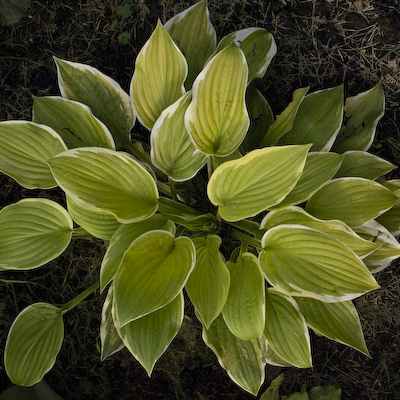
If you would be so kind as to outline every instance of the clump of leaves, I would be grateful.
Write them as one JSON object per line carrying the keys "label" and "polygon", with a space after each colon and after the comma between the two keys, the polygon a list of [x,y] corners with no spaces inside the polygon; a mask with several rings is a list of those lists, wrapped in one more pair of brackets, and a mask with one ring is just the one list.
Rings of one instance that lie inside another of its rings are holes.
{"label": "clump of leaves", "polygon": [[[6,121],[0,123],[0,170],[29,189],[59,187],[65,192],[67,209],[48,199],[24,199],[0,210],[0,268],[6,270],[26,270],[39,267],[60,255],[74,238],[96,236],[109,245],[99,272],[99,282],[60,308],[46,303],[33,304],[20,313],[11,327],[5,349],[5,369],[15,384],[29,387],[40,381],[53,365],[64,340],[63,315],[98,289],[107,292],[100,329],[102,361],[125,346],[149,373],[182,326],[185,290],[203,326],[203,338],[234,382],[255,395],[265,379],[265,364],[306,368],[312,365],[309,329],[368,354],[358,315],[351,300],[379,287],[373,275],[400,255],[400,246],[393,235],[400,231],[399,207],[400,181],[385,181],[383,176],[396,166],[367,152],[375,137],[375,128],[384,111],[382,84],[344,101],[343,85],[308,94],[309,88],[297,89],[286,109],[277,117],[254,83],[263,77],[277,50],[273,36],[262,28],[248,28],[230,34],[217,43],[205,0],[170,19],[164,26],[160,22],[137,57],[129,95],[111,78],[89,66],[55,58],[61,96],[34,98],[33,121]],[[137,120],[150,131],[149,142],[133,140],[132,130]]]}

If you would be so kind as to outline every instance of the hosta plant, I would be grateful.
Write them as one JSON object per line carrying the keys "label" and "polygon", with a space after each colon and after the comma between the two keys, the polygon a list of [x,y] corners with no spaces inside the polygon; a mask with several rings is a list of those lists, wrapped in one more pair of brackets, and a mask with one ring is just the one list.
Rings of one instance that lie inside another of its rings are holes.
{"label": "hosta plant", "polygon": [[[63,315],[96,290],[106,293],[100,330],[102,361],[125,346],[149,373],[181,328],[185,303],[190,301],[203,328],[203,338],[234,382],[256,395],[265,378],[265,364],[306,368],[313,366],[309,330],[368,354],[357,312],[352,300],[379,287],[373,275],[400,255],[400,246],[394,237],[400,230],[400,181],[382,178],[396,166],[368,152],[385,107],[381,82],[366,92],[344,99],[343,85],[310,93],[308,87],[296,90],[289,105],[277,117],[255,84],[262,78],[277,50],[273,36],[262,28],[243,29],[226,36],[217,45],[216,34],[204,0],[156,28],[137,57],[128,95],[114,80],[93,67],[55,58],[61,95],[33,99],[33,120],[0,122],[0,170],[28,189],[60,187],[65,194],[65,205],[44,198],[24,199],[0,210],[0,269],[5,270],[25,270],[37,268],[58,257],[75,237],[98,237],[109,246],[99,269],[99,282],[60,308],[46,303],[33,304],[22,311],[11,326],[5,347],[5,369],[13,383],[27,387],[40,381],[54,364],[64,338]],[[134,128],[135,124],[148,129],[147,137]]]}

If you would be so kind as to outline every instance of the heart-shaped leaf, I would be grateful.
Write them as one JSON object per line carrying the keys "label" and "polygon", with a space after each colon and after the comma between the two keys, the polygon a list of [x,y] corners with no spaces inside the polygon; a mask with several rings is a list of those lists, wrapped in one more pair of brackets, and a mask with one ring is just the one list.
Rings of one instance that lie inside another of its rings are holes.
{"label": "heart-shaped leaf", "polygon": [[89,146],[110,148],[115,149],[114,141],[110,132],[103,122],[102,122],[93,115],[89,107],[84,104],[61,97],[54,96],[50,97],[34,97],[33,116],[33,121],[49,126],[55,130],[63,139],[68,148],[72,148]]}
{"label": "heart-shaped leaf", "polygon": [[264,234],[261,244],[264,249],[259,256],[260,266],[266,278],[272,285],[286,294],[305,297],[310,297],[328,302],[335,302],[353,299],[371,290],[380,288],[367,268],[351,249],[335,238],[322,232],[301,225],[280,225],[269,230]]}
{"label": "heart-shaped leaf", "polygon": [[47,199],[38,198],[36,199],[23,199],[16,203],[4,207],[0,212],[0,267],[6,269],[28,270],[39,267],[56,258],[66,249],[70,242],[73,228],[73,222],[66,210],[57,203]]}
{"label": "heart-shaped leaf", "polygon": [[280,203],[296,185],[302,173],[310,145],[303,146],[293,146],[273,147],[254,150],[238,160],[228,161],[219,166],[214,172],[208,184],[207,190],[210,201],[218,207],[221,217],[228,221],[236,221],[253,216]]}
{"label": "heart-shaped leaf", "polygon": [[47,189],[58,186],[46,162],[47,160],[68,149],[67,148],[61,137],[55,131],[49,127],[31,122],[25,121],[5,121],[0,123],[0,171],[10,176],[23,186],[29,189],[34,189],[38,188]]}
{"label": "heart-shaped leaf", "polygon": [[193,99],[186,112],[185,117],[186,127],[195,146],[203,153],[222,157],[233,153],[239,146],[245,137],[249,126],[249,118],[245,102],[245,93],[247,85],[248,68],[244,54],[235,44],[231,44],[212,58],[196,79],[193,85],[192,93]]}
{"label": "heart-shaped leaf", "polygon": [[47,161],[58,184],[74,201],[86,208],[97,211],[105,211],[114,215],[119,222],[126,223],[136,222],[147,219],[157,211],[158,205],[158,192],[156,184],[149,172],[130,156],[105,148],[81,148],[69,150]]}
{"label": "heart-shaped leaf", "polygon": [[133,104],[139,120],[147,129],[151,129],[163,110],[172,104],[184,94],[185,90],[183,85],[187,75],[187,64],[185,58],[182,53],[173,41],[159,20],[157,26],[150,38],[142,48],[135,62],[135,68],[130,87]]}
{"label": "heart-shaped leaf", "polygon": [[48,371],[53,367],[63,342],[64,334],[64,328],[61,311],[56,307],[46,303],[36,303],[27,307],[17,316],[10,329],[6,342],[4,362],[6,371],[12,382],[21,386],[31,386],[39,382]]}
{"label": "heart-shaped leaf", "polygon": [[143,234],[133,242],[124,255],[122,262],[114,279],[116,316],[119,327],[153,312],[167,305],[181,292],[195,264],[195,249],[191,240],[187,237],[180,237],[176,239],[169,231],[155,230]]}
{"label": "heart-shaped leaf", "polygon": [[196,265],[187,282],[185,288],[191,301],[196,308],[200,318],[204,325],[208,328],[212,322],[221,312],[226,302],[229,290],[230,280],[230,275],[219,253],[219,248],[222,242],[221,238],[216,235],[210,235],[206,237],[192,238],[196,249]]}

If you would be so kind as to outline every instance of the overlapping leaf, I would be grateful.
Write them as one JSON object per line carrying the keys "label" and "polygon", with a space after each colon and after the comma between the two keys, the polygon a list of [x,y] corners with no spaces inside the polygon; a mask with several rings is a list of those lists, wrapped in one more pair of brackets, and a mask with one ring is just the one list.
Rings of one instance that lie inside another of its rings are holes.
{"label": "overlapping leaf", "polygon": [[62,139],[54,130],[49,127],[31,122],[25,121],[5,121],[0,123],[0,171],[14,178],[18,183],[27,188],[32,189],[40,188],[45,189],[56,187],[57,184],[46,162],[49,159],[68,149]]}
{"label": "overlapping leaf", "polygon": [[307,326],[304,318],[297,304],[292,298],[273,289],[267,289],[266,310],[265,335],[268,340],[268,344],[282,359],[290,364],[300,368],[307,368],[312,366],[310,340]]}
{"label": "overlapping leaf", "polygon": [[21,386],[32,386],[40,381],[47,372],[51,369],[55,362],[63,341],[64,335],[64,327],[61,313],[59,309],[51,304],[43,303],[35,303],[24,309],[17,317],[11,327],[6,342],[4,362],[6,371],[12,382]]}
{"label": "overlapping leaf", "polygon": [[205,63],[214,51],[216,44],[216,33],[210,19],[206,0],[202,0],[180,13],[176,15],[166,22],[164,26],[167,31],[183,53],[188,63],[188,76],[185,84],[188,89],[190,89],[195,78],[202,69]]}
{"label": "overlapping leaf", "polygon": [[215,170],[208,184],[207,190],[210,201],[219,208],[220,215],[227,221],[237,221],[257,214],[280,203],[296,185],[302,173],[310,145],[298,146],[271,147],[252,151],[245,156],[237,160],[225,162]]}
{"label": "overlapping leaf", "polygon": [[33,121],[49,126],[55,130],[63,139],[68,148],[91,146],[115,149],[114,141],[110,132],[103,122],[102,122],[93,115],[89,107],[84,104],[61,97],[54,96],[50,97],[34,97],[33,116]]}
{"label": "overlapping leaf", "polygon": [[157,26],[150,38],[142,48],[135,62],[135,68],[130,87],[131,94],[138,119],[146,128],[151,129],[163,110],[172,104],[184,94],[185,90],[183,85],[187,75],[187,64],[185,58],[162,25],[159,20]]}
{"label": "overlapping leaf", "polygon": [[169,231],[155,230],[143,234],[133,242],[125,254],[114,280],[116,317],[119,327],[131,322],[162,308],[172,301],[182,290],[195,264],[195,249],[191,240],[186,237],[175,238]]}
{"label": "overlapping leaf", "polygon": [[36,198],[38,199],[23,199],[16,203],[4,207],[0,212],[0,267],[6,269],[28,270],[39,267],[59,256],[66,248],[70,242],[72,234],[73,224],[72,220],[66,210],[57,203],[46,199]]}
{"label": "overlapping leaf", "polygon": [[265,378],[265,365],[263,358],[266,352],[266,341],[264,337],[245,341],[234,336],[226,325],[221,314],[211,325],[209,329],[203,328],[203,339],[207,345],[215,354],[221,366],[226,370],[233,381],[245,390],[256,396]]}
{"label": "overlapping leaf", "polygon": [[186,112],[185,117],[186,127],[195,146],[203,153],[221,157],[229,155],[237,149],[245,137],[249,124],[249,118],[245,102],[245,93],[247,82],[248,68],[244,54],[235,44],[231,44],[212,58],[194,81],[192,93],[193,99]]}
{"label": "overlapping leaf", "polygon": [[331,148],[339,132],[343,118],[343,85],[340,86],[315,92],[308,95],[301,102],[298,111],[295,116],[291,129],[280,138],[278,144],[304,144],[313,143],[311,151],[329,151]]}
{"label": "overlapping leaf", "polygon": [[184,119],[185,112],[191,100],[191,93],[189,92],[163,111],[155,123],[151,133],[151,158],[154,165],[165,172],[170,178],[176,181],[184,181],[193,177],[203,166],[206,162],[207,156],[196,149],[191,140],[185,126]]}
{"label": "overlapping leaf", "polygon": [[77,101],[87,105],[96,117],[100,119],[108,128],[111,132],[118,147],[128,140],[130,131],[135,122],[135,116],[129,95],[125,92],[117,82],[97,69],[87,65],[63,60],[54,57],[57,68],[58,82],[62,96],[68,99]]}
{"label": "overlapping leaf", "polygon": [[228,295],[230,283],[230,274],[219,253],[219,248],[222,241],[220,237],[216,235],[210,235],[206,237],[194,238],[193,242],[196,248],[196,265],[187,282],[185,288],[203,323],[208,329],[210,325],[221,312],[226,302]]}
{"label": "overlapping leaf", "polygon": [[329,182],[313,195],[307,203],[305,210],[317,218],[326,219],[338,219],[353,227],[360,225],[367,221],[375,218],[387,211],[394,205],[397,198],[391,191],[377,182],[362,178],[338,178]]}
{"label": "overlapping leaf", "polygon": [[79,204],[89,209],[108,212],[114,215],[119,222],[126,223],[137,222],[148,218],[156,212],[158,207],[158,191],[153,177],[135,160],[130,156],[107,149],[106,148],[81,148],[69,150],[49,160],[48,163],[57,182],[67,195]]}
{"label": "overlapping leaf", "polygon": [[256,338],[260,338],[263,334],[265,322],[265,283],[260,271],[257,258],[252,253],[242,253],[238,258],[236,263],[228,262],[227,266],[229,270],[231,281],[228,298],[222,312],[223,317],[228,327],[234,335],[243,340],[250,340]]}
{"label": "overlapping leaf", "polygon": [[379,287],[369,270],[350,248],[335,238],[319,231],[301,225],[280,225],[269,230],[264,234],[261,244],[264,249],[260,254],[259,259],[261,268],[267,280],[276,288],[290,295],[315,298],[327,302],[334,302],[350,300]]}

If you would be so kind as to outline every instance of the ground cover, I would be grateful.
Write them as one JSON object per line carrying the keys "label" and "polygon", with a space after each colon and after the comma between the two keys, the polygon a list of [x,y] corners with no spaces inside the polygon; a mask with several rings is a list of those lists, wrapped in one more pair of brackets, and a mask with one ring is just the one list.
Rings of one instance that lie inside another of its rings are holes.
{"label": "ground cover", "polygon": [[[212,20],[221,38],[226,33],[250,26],[264,27],[274,34],[278,47],[278,53],[266,76],[258,85],[278,115],[287,104],[294,89],[308,85],[314,90],[335,86],[343,82],[348,96],[370,88],[382,79],[387,101],[385,115],[378,127],[378,139],[372,151],[399,166],[399,121],[400,75],[399,64],[400,16],[399,1],[269,1],[209,1]],[[158,17],[164,22],[194,1],[102,1],[98,0],[53,2],[54,1],[33,1],[27,16],[13,26],[0,28],[0,119],[31,119],[32,95],[39,96],[58,94],[53,56],[89,64],[101,70],[121,83],[124,89],[128,87],[137,53],[155,26]],[[99,317],[102,300],[95,296],[66,318],[66,340],[54,369],[45,378],[64,399],[144,399],[157,398],[197,399],[199,393],[206,399],[247,399],[254,398],[236,387],[216,364],[214,356],[200,341],[201,329],[191,310],[178,337],[156,366],[152,380],[126,350],[101,364],[99,357]],[[300,388],[302,382],[307,381],[309,386],[332,383],[343,387],[343,399],[395,399],[400,388],[399,287],[399,265],[395,264],[376,276],[382,288],[357,301],[371,359],[343,346],[313,336],[314,368],[309,370],[286,370],[284,386],[287,394]],[[56,305],[64,303],[97,280],[100,261],[105,250],[100,241],[88,242],[76,241],[69,251],[49,265],[29,273],[2,273],[0,285],[1,324],[0,329],[0,357],[10,324],[20,310],[35,301],[48,301]],[[0,176],[0,208],[24,197],[46,197],[60,201],[60,191],[29,191],[20,187],[7,177]],[[283,371],[279,368],[267,367],[268,383]],[[0,389],[10,385],[3,369],[0,369]],[[146,132],[135,126],[134,134],[144,136]],[[393,171],[392,178],[399,177],[399,171]]]}

